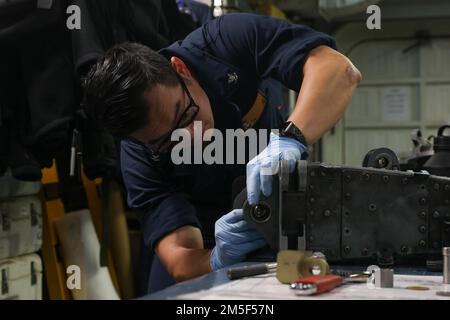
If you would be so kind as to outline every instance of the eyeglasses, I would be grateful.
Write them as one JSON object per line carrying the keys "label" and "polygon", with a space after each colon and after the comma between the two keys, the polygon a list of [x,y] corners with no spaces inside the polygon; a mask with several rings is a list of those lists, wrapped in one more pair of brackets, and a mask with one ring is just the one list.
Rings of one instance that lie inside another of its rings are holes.
{"label": "eyeglasses", "polygon": [[199,106],[195,102],[190,93],[185,83],[181,77],[177,74],[179,80],[183,90],[186,94],[188,98],[189,102],[173,129],[168,132],[162,139],[160,143],[154,144],[145,144],[136,140],[136,139],[131,138],[131,140],[145,146],[151,153],[153,158],[158,158],[160,154],[168,152],[171,148],[176,142],[171,140],[171,136],[175,130],[185,128],[193,122],[197,115],[199,111]]}

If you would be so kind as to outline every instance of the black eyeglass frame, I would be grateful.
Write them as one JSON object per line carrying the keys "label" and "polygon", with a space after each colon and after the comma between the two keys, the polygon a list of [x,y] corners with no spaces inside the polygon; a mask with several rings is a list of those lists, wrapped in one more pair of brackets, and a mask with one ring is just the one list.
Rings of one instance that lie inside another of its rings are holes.
{"label": "black eyeglass frame", "polygon": [[[179,80],[181,87],[188,97],[189,103],[184,110],[176,124],[164,137],[161,142],[158,143],[156,148],[154,148],[148,144],[142,142],[132,137],[127,137],[132,141],[138,144],[142,145],[146,148],[152,153],[152,157],[157,157],[161,154],[169,150],[172,144],[170,140],[172,135],[175,130],[185,128],[192,123],[192,122],[198,114],[199,110],[199,107],[193,98],[184,81],[178,73],[175,74]],[[184,117],[191,108],[195,108],[195,112],[186,120],[183,119]]]}

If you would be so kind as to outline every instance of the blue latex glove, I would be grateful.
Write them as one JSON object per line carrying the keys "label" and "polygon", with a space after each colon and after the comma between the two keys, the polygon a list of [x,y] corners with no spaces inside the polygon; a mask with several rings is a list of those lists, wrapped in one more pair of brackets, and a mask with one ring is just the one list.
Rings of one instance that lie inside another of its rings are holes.
{"label": "blue latex glove", "polygon": [[306,151],[306,147],[298,141],[292,138],[286,137],[280,137],[272,132],[270,136],[270,141],[267,147],[257,156],[247,163],[247,195],[249,204],[254,205],[258,203],[260,194],[260,190],[266,198],[272,194],[272,176],[276,169],[280,160],[288,160],[291,174],[295,169],[296,161],[300,160],[302,153]]}
{"label": "blue latex glove", "polygon": [[260,233],[244,220],[243,209],[236,209],[217,220],[215,224],[215,237],[216,245],[212,250],[210,262],[211,268],[214,271],[233,264],[243,261],[248,253],[260,248],[266,245],[266,242]]}

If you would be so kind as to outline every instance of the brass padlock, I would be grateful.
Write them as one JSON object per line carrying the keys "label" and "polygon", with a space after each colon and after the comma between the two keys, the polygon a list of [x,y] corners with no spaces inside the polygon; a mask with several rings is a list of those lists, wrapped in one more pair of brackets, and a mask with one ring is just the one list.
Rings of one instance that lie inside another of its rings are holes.
{"label": "brass padlock", "polygon": [[300,279],[316,275],[322,275],[329,274],[330,269],[324,255],[320,253],[314,253],[310,251],[282,250],[277,254],[277,278],[281,283],[290,284]]}

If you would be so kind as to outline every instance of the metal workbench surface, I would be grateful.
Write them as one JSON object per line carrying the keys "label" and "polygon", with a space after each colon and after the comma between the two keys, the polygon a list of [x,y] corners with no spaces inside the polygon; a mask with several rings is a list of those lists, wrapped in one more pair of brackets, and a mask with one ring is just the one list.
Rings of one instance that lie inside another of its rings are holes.
{"label": "metal workbench surface", "polygon": [[[302,299],[306,298],[297,296],[288,290],[288,286],[278,283],[274,274],[270,274],[230,281],[227,276],[228,267],[192,280],[182,282],[155,293],[139,298],[146,300],[187,299]],[[330,293],[315,297],[313,299],[407,299],[450,299],[442,296],[437,296],[435,292],[449,289],[442,286],[442,274],[429,272],[425,268],[395,267],[395,280],[394,289],[380,289],[367,291],[366,284],[348,285],[337,288]],[[333,269],[350,270],[357,272],[363,271],[363,267],[334,266]],[[422,286],[430,289],[425,291],[405,290],[409,286]],[[241,263],[235,266],[248,265],[252,263]],[[254,291],[259,287],[258,292]]]}

